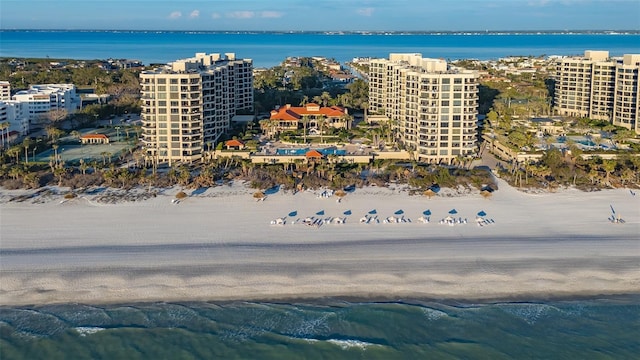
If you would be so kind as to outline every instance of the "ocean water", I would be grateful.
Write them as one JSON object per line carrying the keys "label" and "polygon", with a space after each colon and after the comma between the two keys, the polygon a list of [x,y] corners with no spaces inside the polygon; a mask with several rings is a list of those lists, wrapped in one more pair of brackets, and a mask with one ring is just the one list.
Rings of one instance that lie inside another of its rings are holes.
{"label": "ocean water", "polygon": [[0,359],[21,359],[344,359],[637,359],[640,352],[640,298],[621,299],[477,304],[420,302],[361,303],[329,300],[317,304],[240,302],[234,303],[162,303],[92,306],[73,304],[30,307],[0,307]]}
{"label": "ocean water", "polygon": [[452,59],[493,59],[515,55],[572,55],[581,54],[586,50],[608,50],[612,56],[640,52],[640,34],[496,34],[492,33],[450,34],[338,34],[312,33],[243,33],[197,32],[81,31],[5,31],[0,31],[0,57],[17,57],[95,59],[120,58],[138,59],[144,63],[166,63],[174,60],[193,56],[196,52],[219,53],[235,52],[237,57],[253,59],[255,67],[268,67],[277,65],[287,56],[325,56],[344,62],[357,57],[387,57],[390,52],[417,52],[426,57]]}

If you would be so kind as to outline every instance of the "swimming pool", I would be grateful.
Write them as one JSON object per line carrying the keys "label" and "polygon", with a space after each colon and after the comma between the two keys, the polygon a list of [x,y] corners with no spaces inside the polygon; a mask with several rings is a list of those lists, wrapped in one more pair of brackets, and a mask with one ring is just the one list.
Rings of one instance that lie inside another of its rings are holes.
{"label": "swimming pool", "polygon": [[[281,155],[300,156],[305,155],[312,148],[277,148],[276,151],[276,155]],[[340,155],[338,156],[346,155],[346,150],[339,149],[333,148],[316,148],[317,151],[324,155]]]}

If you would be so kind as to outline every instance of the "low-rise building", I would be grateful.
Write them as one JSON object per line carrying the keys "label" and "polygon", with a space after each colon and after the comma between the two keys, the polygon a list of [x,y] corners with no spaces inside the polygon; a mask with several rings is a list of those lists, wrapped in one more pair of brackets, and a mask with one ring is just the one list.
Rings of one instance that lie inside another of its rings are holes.
{"label": "low-rise building", "polygon": [[109,142],[109,138],[107,135],[103,134],[85,134],[80,137],[81,143],[84,144],[108,144]]}
{"label": "low-rise building", "polygon": [[323,107],[314,103],[309,103],[304,106],[295,107],[288,104],[272,111],[268,122],[263,123],[263,129],[269,134],[278,133],[289,130],[294,131],[306,127],[306,129],[317,129],[321,132],[323,128],[329,127],[346,129],[350,127],[350,117],[347,109],[339,106]]}
{"label": "low-rise building", "polygon": [[77,94],[75,85],[71,84],[44,84],[40,85],[31,85],[29,89],[16,92],[11,99],[22,104],[23,108],[23,114],[28,117],[31,124],[38,123],[48,116],[46,115],[54,110],[58,110],[63,111],[69,114],[74,113],[81,105],[81,100],[79,95]]}

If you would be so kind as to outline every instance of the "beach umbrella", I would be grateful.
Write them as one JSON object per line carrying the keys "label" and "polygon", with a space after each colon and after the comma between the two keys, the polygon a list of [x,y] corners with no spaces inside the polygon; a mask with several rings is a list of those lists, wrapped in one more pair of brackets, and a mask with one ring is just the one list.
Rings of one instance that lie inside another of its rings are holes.
{"label": "beach umbrella", "polygon": [[293,211],[289,213],[288,216],[293,217],[297,215],[297,211]]}
{"label": "beach umbrella", "polygon": [[320,211],[315,214],[317,215],[324,215],[325,214],[324,210],[320,210]]}
{"label": "beach umbrella", "polygon": [[374,209],[368,212],[368,213],[372,215],[377,214],[377,213],[376,209]]}
{"label": "beach umbrella", "polygon": [[486,216],[486,212],[482,211],[481,211],[476,214],[479,216]]}
{"label": "beach umbrella", "polygon": [[397,215],[401,215],[405,212],[401,209],[399,210],[398,210],[393,214]]}
{"label": "beach umbrella", "polygon": [[455,209],[453,209],[449,211],[449,215],[450,214],[452,215],[457,214],[457,210]]}
{"label": "beach umbrella", "polygon": [[428,208],[428,210],[423,211],[423,215],[428,216],[432,215],[431,214],[431,212]]}
{"label": "beach umbrella", "polygon": [[343,214],[346,215],[351,215],[352,214],[351,210],[346,210],[348,211],[344,211]]}

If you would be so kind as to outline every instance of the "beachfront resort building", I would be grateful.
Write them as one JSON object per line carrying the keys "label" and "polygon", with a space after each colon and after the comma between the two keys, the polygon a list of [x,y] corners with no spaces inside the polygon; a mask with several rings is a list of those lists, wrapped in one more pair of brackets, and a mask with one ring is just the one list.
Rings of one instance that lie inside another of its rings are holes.
{"label": "beachfront resort building", "polygon": [[143,142],[147,150],[147,154],[160,162],[193,162],[199,160],[205,150],[213,149],[216,142],[230,127],[232,117],[239,112],[253,113],[253,65],[251,59],[237,59],[233,53],[213,54],[198,53],[192,58],[178,60],[164,67],[141,72],[140,77],[141,82]]}
{"label": "beachfront resort building", "polygon": [[581,117],[608,121],[615,125],[623,127],[640,133],[640,125],[638,118],[640,113],[639,88],[638,76],[640,68],[640,54],[628,54],[620,58],[611,58],[608,51],[597,51],[587,50],[582,57],[570,57],[559,59],[555,89],[554,109],[557,114],[566,116]]}
{"label": "beachfront resort building", "polygon": [[445,60],[437,59],[423,58],[421,54],[390,54],[389,59],[371,59],[369,78],[369,113],[374,114],[383,114],[388,117],[394,129],[396,140],[414,153],[417,160],[435,163],[451,163],[462,157],[475,155],[477,151],[477,119],[478,95],[477,72],[450,68]]}
{"label": "beachfront resort building", "polygon": [[308,103],[303,106],[295,107],[288,104],[271,111],[269,120],[262,122],[262,128],[268,136],[285,131],[296,131],[299,129],[305,129],[309,133],[318,133],[323,132],[328,128],[348,129],[350,124],[350,119],[347,109],[339,106],[323,107],[314,103]]}
{"label": "beachfront resort building", "polygon": [[19,103],[22,108],[22,114],[28,118],[31,125],[35,124],[42,123],[47,117],[50,112],[58,110],[68,114],[74,113],[79,108],[81,103],[80,96],[77,94],[75,85],[71,84],[39,84],[32,85],[26,90],[17,91],[11,98],[15,102]]}

